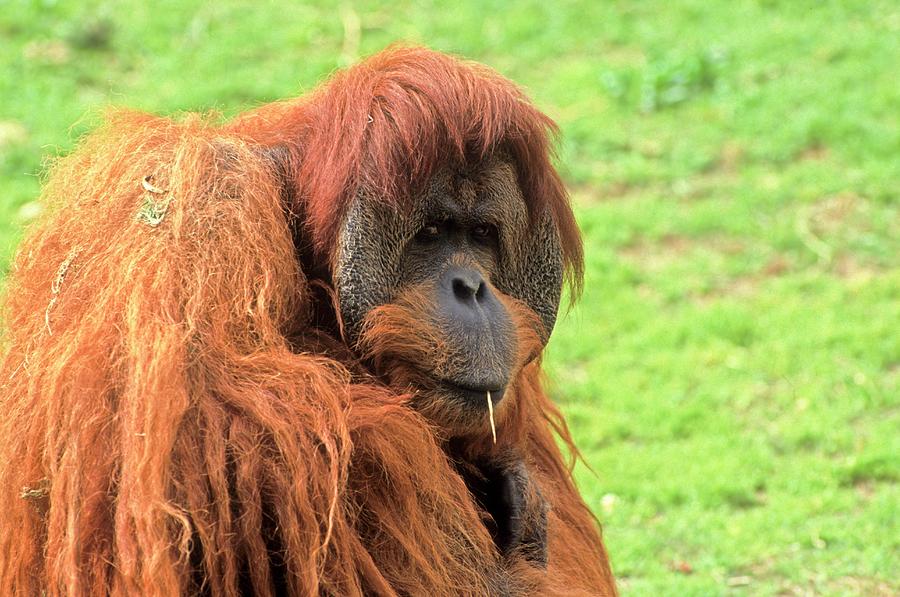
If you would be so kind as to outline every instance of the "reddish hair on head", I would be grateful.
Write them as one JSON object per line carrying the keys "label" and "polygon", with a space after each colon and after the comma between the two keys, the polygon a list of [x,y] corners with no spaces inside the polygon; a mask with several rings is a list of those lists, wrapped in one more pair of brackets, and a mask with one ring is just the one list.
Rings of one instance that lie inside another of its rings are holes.
{"label": "reddish hair on head", "polygon": [[534,107],[520,88],[488,67],[420,47],[396,46],[381,52],[329,79],[307,98],[265,106],[235,122],[234,128],[248,131],[262,143],[283,145],[294,151],[290,175],[316,251],[323,256],[333,247],[346,208],[361,186],[374,198],[403,207],[423,187],[438,166],[449,164],[463,165],[483,160],[495,151],[505,151],[515,163],[522,192],[532,217],[548,207],[559,230],[565,266],[574,291],[580,290],[583,270],[582,243],[563,183],[552,165],[551,139],[558,132],[554,121]]}

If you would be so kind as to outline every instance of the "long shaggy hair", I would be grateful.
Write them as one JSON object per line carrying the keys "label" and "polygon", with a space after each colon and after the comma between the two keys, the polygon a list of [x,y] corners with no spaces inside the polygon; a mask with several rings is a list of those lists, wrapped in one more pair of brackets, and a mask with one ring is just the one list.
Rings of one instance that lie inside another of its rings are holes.
{"label": "long shaggy hair", "polygon": [[[317,332],[316,281],[311,270],[328,271],[346,202],[360,185],[382,190],[386,200],[407,201],[439,163],[479,159],[501,148],[520,165],[520,184],[532,210],[548,204],[559,227],[572,280],[580,280],[581,244],[560,182],[548,160],[548,121],[510,83],[487,71],[426,50],[396,48],[342,74],[308,98],[266,106],[225,126],[195,116],[179,121],[119,111],[53,168],[42,195],[50,213],[30,231],[18,252],[6,289],[0,388],[0,595],[188,594],[392,595],[611,594],[615,591],[597,524],[579,496],[557,440],[576,453],[564,421],[541,387],[539,358],[523,365],[505,401],[499,442],[519,449],[549,505],[549,567],[544,571],[515,556],[498,555],[482,513],[449,457],[444,436],[408,404],[409,398],[366,372],[342,341]],[[373,313],[364,347],[372,357],[398,349],[391,339],[398,326],[416,326],[416,319],[400,307]],[[513,305],[526,343],[536,344],[524,307]],[[311,257],[302,260],[297,238],[310,240]],[[468,449],[485,453],[499,449],[486,440]]]}

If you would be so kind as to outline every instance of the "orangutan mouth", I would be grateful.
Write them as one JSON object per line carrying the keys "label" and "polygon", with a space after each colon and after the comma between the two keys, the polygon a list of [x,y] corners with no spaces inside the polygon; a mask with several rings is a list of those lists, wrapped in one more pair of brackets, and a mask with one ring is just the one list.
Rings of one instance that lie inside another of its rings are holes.
{"label": "orangutan mouth", "polygon": [[447,380],[438,380],[438,386],[439,390],[465,403],[467,407],[487,409],[486,396],[489,392],[492,405],[495,406],[501,401],[505,393],[506,385],[493,385],[489,387],[478,387],[461,384]]}

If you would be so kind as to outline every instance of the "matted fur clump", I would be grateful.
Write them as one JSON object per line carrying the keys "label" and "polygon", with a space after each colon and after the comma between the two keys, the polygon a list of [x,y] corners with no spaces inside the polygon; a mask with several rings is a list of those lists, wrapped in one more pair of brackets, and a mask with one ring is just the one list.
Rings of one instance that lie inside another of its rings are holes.
{"label": "matted fur clump", "polygon": [[[311,324],[313,291],[297,255],[294,207],[284,205],[284,172],[260,144],[267,134],[253,128],[254,117],[223,127],[192,116],[181,122],[130,112],[118,112],[53,168],[42,197],[50,214],[31,230],[19,250],[6,287],[0,393],[0,595],[184,594],[399,595],[589,594],[615,591],[596,524],[578,495],[554,435],[573,448],[561,416],[541,389],[539,360],[518,376],[508,436],[522,442],[550,508],[550,559],[547,571],[499,555],[467,488],[442,448],[440,434],[406,403],[410,398],[358,373],[358,363],[324,352]],[[295,114],[297,139],[307,139],[315,101],[303,100],[278,108]],[[323,161],[300,142],[293,160]],[[316,247],[328,249],[325,232]]]}

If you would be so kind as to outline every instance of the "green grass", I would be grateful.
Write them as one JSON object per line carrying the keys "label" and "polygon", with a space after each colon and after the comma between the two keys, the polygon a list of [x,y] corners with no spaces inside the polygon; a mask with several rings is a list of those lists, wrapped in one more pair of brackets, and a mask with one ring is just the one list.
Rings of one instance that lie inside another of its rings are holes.
{"label": "green grass", "polygon": [[0,2],[0,275],[26,223],[36,213],[41,157],[65,153],[108,103],[164,112],[217,109],[227,114],[307,90],[334,70],[401,38],[484,61],[520,83],[562,126],[560,166],[573,191],[586,242],[587,280],[583,301],[556,329],[548,360],[554,390],[592,469],[578,468],[580,486],[604,525],[608,545],[624,595],[888,595],[900,592],[900,176],[900,6],[890,0],[821,2],[811,0],[507,2],[362,2],[353,9],[294,3],[183,2]]}

